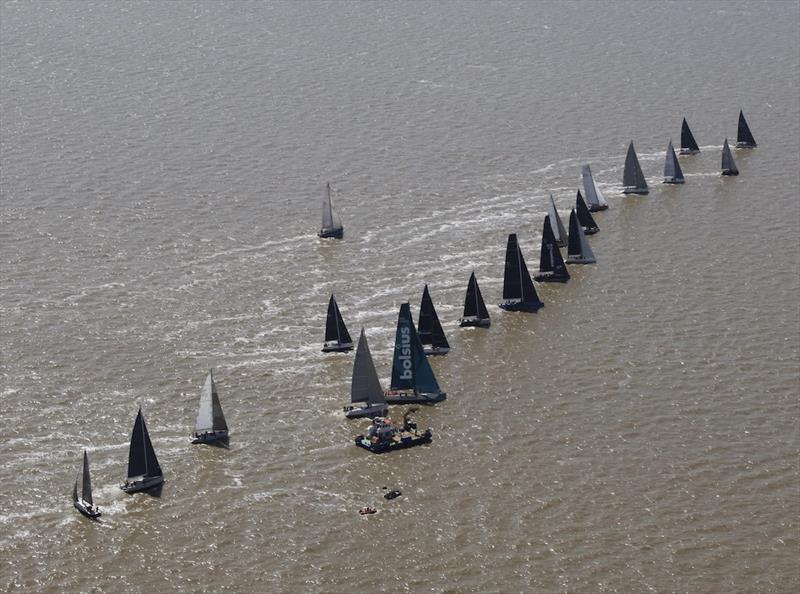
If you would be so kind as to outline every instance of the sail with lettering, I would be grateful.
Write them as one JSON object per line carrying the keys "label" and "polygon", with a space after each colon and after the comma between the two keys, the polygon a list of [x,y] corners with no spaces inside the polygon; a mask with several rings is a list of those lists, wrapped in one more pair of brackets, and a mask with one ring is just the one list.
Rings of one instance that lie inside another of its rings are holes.
{"label": "sail with lettering", "polygon": [[388,415],[388,407],[385,395],[380,383],[369,348],[363,327],[362,327],[354,361],[351,386],[351,405],[344,408],[346,418],[381,417]]}
{"label": "sail with lettering", "polygon": [[623,178],[623,194],[632,194],[645,195],[649,192],[647,184],[639,163],[634,147],[632,140],[628,148],[625,164]]}
{"label": "sail with lettering", "polygon": [[423,346],[426,355],[443,355],[449,352],[450,346],[445,335],[426,284],[424,288],[420,308],[418,324],[418,334]]}
{"label": "sail with lettering", "polygon": [[553,233],[551,224],[548,219],[549,215],[545,215],[542,237],[540,259],[539,274],[534,277],[534,280],[541,282],[559,282],[564,283],[568,281],[570,277],[556,241]]}
{"label": "sail with lettering", "polygon": [[581,174],[585,197],[588,207],[591,212],[595,212],[608,209],[608,205],[599,188],[592,174],[589,163],[582,166],[582,174]]}
{"label": "sail with lettering", "polygon": [[489,314],[482,296],[474,271],[473,271],[469,279],[465,299],[463,315],[459,321],[460,327],[489,327],[491,323]]}
{"label": "sail with lettering", "polygon": [[598,226],[591,214],[581,194],[580,190],[578,189],[576,199],[576,211],[579,223],[583,229],[585,235],[591,235],[596,233],[600,230]]}
{"label": "sail with lettering", "polygon": [[339,352],[348,351],[353,349],[353,343],[345,324],[333,293],[330,298],[327,311],[325,337],[322,352]]}
{"label": "sail with lettering", "polygon": [[682,123],[681,132],[681,138],[680,155],[686,155],[695,154],[700,152],[699,147],[693,135],[685,118],[684,118]]}
{"label": "sail with lettering", "polygon": [[498,306],[507,311],[521,311],[530,313],[538,311],[544,304],[539,298],[528,270],[517,240],[517,235],[513,233],[508,236],[506,253],[503,292],[503,302]]}
{"label": "sail with lettering", "polygon": [[724,176],[737,176],[739,173],[726,137],[724,143],[722,150],[721,165],[721,174]]}
{"label": "sail with lettering", "polygon": [[127,481],[119,488],[128,493],[132,493],[154,489],[164,483],[164,477],[150,439],[142,412],[140,407],[137,415],[130,441]]}
{"label": "sail with lettering", "polygon": [[674,184],[683,184],[685,180],[671,140],[670,140],[667,148],[665,160],[664,173],[664,178],[663,183]]}
{"label": "sail with lettering", "polygon": [[437,403],[446,399],[446,394],[440,388],[413,323],[410,310],[410,306],[408,302],[401,304],[398,317],[390,389],[386,393],[386,399],[389,404]]}
{"label": "sail with lettering", "polygon": [[196,418],[195,429],[191,444],[206,444],[226,446],[229,444],[229,436],[228,427],[222,410],[216,385],[213,378],[213,370],[210,370],[201,391],[198,414]]}
{"label": "sail with lettering", "polygon": [[548,211],[549,221],[551,225],[554,238],[558,247],[562,247],[566,246],[567,237],[567,233],[562,221],[555,206],[553,195],[551,192],[549,198]]}
{"label": "sail with lettering", "polygon": [[569,227],[568,254],[566,260],[567,264],[589,264],[597,262],[587,239],[578,221],[576,213],[574,209],[570,214]]}
{"label": "sail with lettering", "polygon": [[330,183],[326,183],[325,190],[322,202],[322,226],[317,235],[321,238],[334,238],[341,239],[343,236],[343,227],[341,219],[334,208],[331,193]]}
{"label": "sail with lettering", "polygon": [[743,111],[740,110],[738,122],[737,140],[736,147],[739,148],[754,148],[758,146],[751,132],[747,122],[743,114]]}

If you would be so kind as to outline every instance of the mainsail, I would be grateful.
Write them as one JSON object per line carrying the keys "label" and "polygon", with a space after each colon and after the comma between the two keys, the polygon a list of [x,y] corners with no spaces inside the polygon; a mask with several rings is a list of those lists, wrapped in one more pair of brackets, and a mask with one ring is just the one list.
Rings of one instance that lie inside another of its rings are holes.
{"label": "mainsail", "polygon": [[352,343],[352,340],[343,320],[333,293],[330,298],[327,313],[325,338],[325,342]]}
{"label": "mainsail", "polygon": [[682,123],[681,132],[681,145],[680,150],[681,154],[692,154],[699,153],[700,150],[685,118],[684,118]]}
{"label": "mainsail", "polygon": [[735,176],[739,173],[726,137],[723,145],[721,163],[722,175],[729,176]]}
{"label": "mainsail", "polygon": [[592,216],[581,194],[580,190],[578,189],[576,199],[576,208],[578,220],[580,224],[583,228],[585,233],[590,234],[598,232],[599,228]]}
{"label": "mainsail", "polygon": [[557,245],[561,247],[566,245],[567,234],[561,219],[555,206],[553,195],[551,192],[549,199],[548,210],[549,221],[552,226],[553,235]]}
{"label": "mainsail", "polygon": [[572,263],[592,263],[597,262],[595,258],[588,241],[585,236],[578,221],[576,213],[574,209],[570,214],[569,227],[568,253],[567,262]]}
{"label": "mainsail", "polygon": [[369,406],[381,404],[386,404],[385,396],[378,377],[366,338],[364,328],[362,327],[354,361],[351,388],[351,403],[365,403]]}
{"label": "mainsail", "polygon": [[466,293],[463,316],[465,318],[476,317],[479,319],[488,319],[489,315],[473,270],[470,276]]}
{"label": "mainsail", "polygon": [[738,122],[737,141],[736,146],[740,148],[754,148],[758,146],[750,130],[742,111],[740,110]]}
{"label": "mainsail", "polygon": [[213,371],[210,371],[201,392],[199,410],[196,420],[195,431],[197,435],[204,432],[227,431],[228,429],[220,403],[216,386],[213,377]]}
{"label": "mainsail", "polygon": [[665,158],[664,175],[664,183],[684,183],[685,180],[672,143],[670,139],[667,149]]}
{"label": "mainsail", "polygon": [[128,475],[129,479],[141,477],[151,477],[163,475],[149,437],[144,418],[140,407],[137,415],[131,438],[129,454]]}
{"label": "mainsail", "polygon": [[626,157],[623,178],[623,193],[648,194],[648,187],[637,158],[632,140],[629,145]]}
{"label": "mainsail", "polygon": [[541,247],[539,273],[552,273],[552,276],[569,279],[569,275],[560,252],[560,250],[553,234],[552,226],[549,220],[549,215],[546,215],[544,222]]}
{"label": "mainsail", "polygon": [[524,303],[531,302],[540,302],[539,298],[519,247],[516,234],[513,233],[508,236],[505,264],[504,282],[503,289],[503,299],[508,300],[519,300]]}
{"label": "mainsail", "polygon": [[326,183],[325,192],[322,202],[322,227],[319,236],[341,236],[343,229],[342,222],[338,214],[333,207],[331,195],[330,183]]}
{"label": "mainsail", "polygon": [[82,489],[82,493],[81,498],[91,506],[93,501],[89,465],[87,452],[84,450],[83,464]]}
{"label": "mainsail", "polygon": [[608,205],[593,177],[589,164],[587,164],[582,166],[582,180],[586,197],[586,201],[591,211],[595,211],[607,209]]}
{"label": "mainsail", "polygon": [[437,394],[441,392],[431,367],[424,352],[423,347],[413,323],[409,302],[401,304],[398,318],[390,389],[400,391],[412,390],[417,393],[430,393]]}
{"label": "mainsail", "polygon": [[449,345],[437,314],[426,283],[424,287],[420,308],[418,327],[418,334],[422,344],[442,349],[449,349]]}

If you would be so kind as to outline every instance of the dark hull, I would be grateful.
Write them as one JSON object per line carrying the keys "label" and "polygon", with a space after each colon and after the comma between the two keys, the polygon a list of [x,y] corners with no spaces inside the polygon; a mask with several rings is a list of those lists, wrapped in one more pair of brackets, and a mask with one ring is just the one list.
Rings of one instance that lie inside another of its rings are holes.
{"label": "dark hull", "polygon": [[322,230],[318,232],[318,238],[330,238],[343,239],[343,229],[339,230],[332,231],[326,230]]}
{"label": "dark hull", "polygon": [[481,327],[488,328],[491,324],[491,320],[488,318],[479,319],[477,318],[463,318],[459,320],[460,327]]}
{"label": "dark hull", "polygon": [[624,188],[623,190],[623,194],[628,194],[645,195],[649,194],[649,190],[647,189],[633,188]]}
{"label": "dark hull", "polygon": [[723,170],[721,173],[721,175],[726,176],[738,176],[739,172],[737,171],[733,172],[729,170]]}
{"label": "dark hull", "polygon": [[597,205],[589,204],[588,208],[590,212],[596,212],[603,211],[608,209],[608,205]]}
{"label": "dark hull", "polygon": [[679,180],[673,179],[666,179],[661,183],[668,184],[684,184],[686,180],[682,179],[677,179]]}
{"label": "dark hull", "polygon": [[534,280],[538,282],[554,282],[565,283],[569,280],[570,276],[562,276],[551,274],[542,274],[534,276]]}
{"label": "dark hull", "polygon": [[376,443],[371,443],[365,436],[360,435],[355,438],[355,445],[374,453],[379,454],[396,450],[399,450],[426,444],[431,443],[432,439],[432,434],[430,428],[423,433],[403,438],[399,441],[392,441]]}
{"label": "dark hull", "polygon": [[595,234],[600,231],[598,227],[582,227],[585,236],[586,235],[591,235]]}
{"label": "dark hull", "polygon": [[91,519],[95,520],[102,515],[100,511],[90,511],[84,506],[80,502],[76,501],[73,504],[76,509],[84,516]]}
{"label": "dark hull", "polygon": [[337,344],[331,345],[326,345],[322,347],[322,352],[344,352],[353,350],[353,343],[341,343]]}
{"label": "dark hull", "polygon": [[426,355],[430,356],[434,356],[445,355],[449,352],[450,348],[448,347],[433,347],[429,345],[423,345],[423,350]]}
{"label": "dark hull", "polygon": [[735,144],[736,148],[757,148],[757,143],[738,142]]}
{"label": "dark hull", "polygon": [[408,404],[434,404],[446,400],[446,393],[442,392],[435,394],[416,394],[412,392],[408,393],[395,393],[387,392],[386,395],[387,404],[395,405]]}
{"label": "dark hull", "polygon": [[386,417],[389,409],[387,405],[383,407],[378,406],[362,407],[354,407],[356,406],[345,407],[345,415],[348,419]]}
{"label": "dark hull", "polygon": [[131,482],[120,486],[123,491],[129,494],[140,492],[153,490],[163,485],[164,481],[163,476],[159,476],[155,477],[149,477],[144,479]]}
{"label": "dark hull", "polygon": [[191,442],[193,444],[207,444],[228,446],[229,442],[229,435],[227,431],[217,431],[215,432],[210,432],[199,435],[195,434]]}
{"label": "dark hull", "polygon": [[695,149],[681,148],[679,151],[679,155],[689,155],[698,154],[701,152],[699,149]]}
{"label": "dark hull", "polygon": [[544,303],[540,301],[532,302],[521,302],[505,303],[499,304],[499,308],[508,311],[535,313],[544,306]]}

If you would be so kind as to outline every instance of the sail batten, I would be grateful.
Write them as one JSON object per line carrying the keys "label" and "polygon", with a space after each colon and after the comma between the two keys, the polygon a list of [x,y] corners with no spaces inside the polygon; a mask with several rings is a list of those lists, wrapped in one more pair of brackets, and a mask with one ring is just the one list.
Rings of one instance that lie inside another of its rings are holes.
{"label": "sail batten", "polygon": [[626,157],[623,178],[623,193],[647,194],[649,190],[638,160],[632,140],[629,145]]}

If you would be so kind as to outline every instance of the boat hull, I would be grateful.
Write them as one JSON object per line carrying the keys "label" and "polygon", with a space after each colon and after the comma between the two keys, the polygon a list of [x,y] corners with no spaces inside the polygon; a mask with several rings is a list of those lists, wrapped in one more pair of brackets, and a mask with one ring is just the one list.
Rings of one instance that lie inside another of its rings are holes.
{"label": "boat hull", "polygon": [[359,407],[353,406],[345,407],[344,409],[346,418],[350,419],[384,417],[388,415],[389,405],[374,405],[372,406]]}
{"label": "boat hull", "polygon": [[701,152],[699,149],[695,149],[681,148],[679,151],[679,155],[691,155],[698,154]]}
{"label": "boat hull", "polygon": [[591,235],[595,234],[599,232],[599,228],[597,227],[582,227],[582,228],[584,235]]}
{"label": "boat hull", "polygon": [[360,447],[373,453],[379,454],[408,448],[431,443],[432,439],[432,434],[430,428],[423,433],[401,437],[398,441],[393,440],[384,442],[373,443],[363,435],[356,436],[354,441],[356,446]]}
{"label": "boat hull", "polygon": [[592,264],[596,263],[596,259],[586,259],[582,257],[578,256],[568,256],[565,261],[568,264]]}
{"label": "boat hull", "polygon": [[205,432],[201,434],[195,434],[191,441],[192,444],[222,444],[226,446],[229,444],[229,435],[228,431],[223,431],[219,431]]}
{"label": "boat hull", "polygon": [[538,282],[554,282],[565,283],[569,280],[570,276],[557,275],[550,273],[545,273],[534,276],[534,280]]}
{"label": "boat hull", "polygon": [[649,194],[649,190],[640,188],[632,187],[625,187],[622,191],[623,194],[628,194],[645,195]]}
{"label": "boat hull", "polygon": [[499,304],[500,308],[506,311],[534,313],[543,307],[544,307],[544,303],[540,301],[534,301],[524,302],[521,301],[517,302],[506,302]]}
{"label": "boat hull", "polygon": [[98,518],[102,515],[100,511],[96,509],[96,508],[90,511],[90,509],[80,501],[76,501],[72,503],[76,509],[84,516],[94,520]]}
{"label": "boat hull", "polygon": [[588,208],[590,212],[597,212],[606,210],[609,208],[607,204],[603,205],[588,204]]}
{"label": "boat hull", "polygon": [[737,142],[735,146],[737,148],[755,148],[757,147],[757,143]]}
{"label": "boat hull", "polygon": [[435,394],[425,394],[410,392],[399,392],[387,391],[386,396],[387,404],[401,405],[402,404],[435,404],[446,400],[446,393],[442,392]]}
{"label": "boat hull", "polygon": [[738,176],[739,172],[738,171],[724,170],[721,173],[722,176]]}
{"label": "boat hull", "polygon": [[488,328],[491,324],[491,320],[487,318],[467,317],[469,318],[460,318],[459,323],[460,327],[479,327]]}
{"label": "boat hull", "polygon": [[126,482],[126,484],[120,486],[121,490],[129,494],[151,490],[161,486],[164,482],[164,476],[157,476],[155,477],[148,477],[130,482]]}
{"label": "boat hull", "polygon": [[423,351],[425,355],[432,356],[446,355],[450,349],[449,347],[435,347],[428,345],[423,345]]}
{"label": "boat hull", "polygon": [[348,343],[340,343],[327,343],[322,347],[322,352],[344,352],[353,350],[354,346],[352,342]]}
{"label": "boat hull", "polygon": [[327,230],[323,229],[318,232],[318,238],[330,238],[343,239],[343,229],[335,230]]}
{"label": "boat hull", "polygon": [[665,178],[662,183],[667,184],[685,184],[685,179],[666,178]]}

